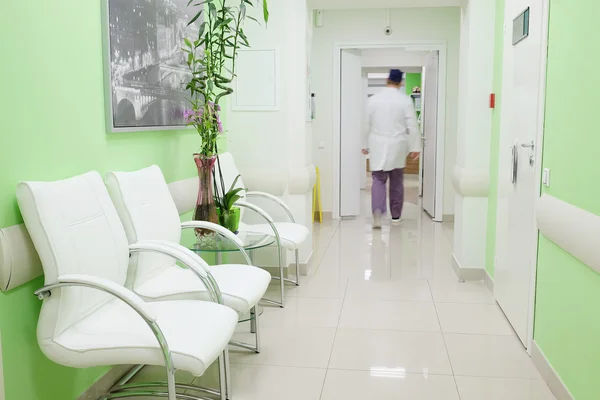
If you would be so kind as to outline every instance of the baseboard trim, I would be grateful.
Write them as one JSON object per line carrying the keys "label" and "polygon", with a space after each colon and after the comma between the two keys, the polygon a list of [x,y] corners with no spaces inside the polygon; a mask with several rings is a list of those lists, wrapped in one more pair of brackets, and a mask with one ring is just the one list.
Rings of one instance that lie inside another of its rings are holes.
{"label": "baseboard trim", "polygon": [[487,270],[485,270],[484,282],[488,289],[493,295],[494,292],[494,278],[492,278]]}
{"label": "baseboard trim", "polygon": [[570,392],[543,352],[534,339],[532,349],[532,361],[546,383],[556,398],[556,400],[574,400],[574,396]]}
{"label": "baseboard trim", "polygon": [[134,367],[130,365],[120,365],[114,367],[109,371],[87,390],[79,397],[78,396],[77,400],[96,400],[103,395],[107,394],[112,387],[128,372]]}
{"label": "baseboard trim", "polygon": [[444,223],[451,222],[455,222],[455,215],[453,214],[443,214],[442,216],[442,220]]}
{"label": "baseboard trim", "polygon": [[[332,212],[322,212],[323,220],[324,221],[333,219],[333,215]],[[319,214],[319,212],[314,212],[314,216],[313,214],[314,219],[313,220],[317,222],[318,222]]]}
{"label": "baseboard trim", "polygon": [[472,267],[465,267],[461,266],[454,253],[452,256],[452,265],[455,272],[460,279],[466,281],[479,281],[484,280],[485,270],[484,268]]}

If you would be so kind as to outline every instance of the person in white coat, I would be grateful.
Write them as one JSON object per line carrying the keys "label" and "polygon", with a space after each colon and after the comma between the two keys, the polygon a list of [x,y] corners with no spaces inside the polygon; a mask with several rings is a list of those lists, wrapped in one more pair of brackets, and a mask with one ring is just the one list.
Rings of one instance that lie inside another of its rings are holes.
{"label": "person in white coat", "polygon": [[419,133],[415,108],[412,99],[401,90],[403,79],[403,72],[394,68],[390,73],[386,88],[369,99],[368,106],[368,127],[367,136],[365,141],[367,145],[361,152],[370,155],[370,164],[373,178],[372,195],[373,228],[381,228],[381,220],[387,208],[386,184],[389,178],[390,205],[393,224],[401,221],[404,199],[404,170],[408,156],[418,160],[420,150]]}

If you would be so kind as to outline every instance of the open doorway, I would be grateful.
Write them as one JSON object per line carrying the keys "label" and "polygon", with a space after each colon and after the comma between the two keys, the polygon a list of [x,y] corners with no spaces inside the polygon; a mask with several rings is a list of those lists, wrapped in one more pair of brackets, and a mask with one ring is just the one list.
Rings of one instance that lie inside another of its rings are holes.
{"label": "open doorway", "polygon": [[339,122],[335,131],[339,136],[339,160],[336,186],[339,190],[337,198],[340,218],[361,216],[361,208],[365,192],[369,193],[371,184],[369,157],[360,153],[368,129],[367,116],[367,99],[385,88],[390,68],[400,68],[405,74],[405,81],[402,90],[413,99],[418,118],[422,155],[418,161],[407,159],[405,173],[406,202],[420,205],[435,221],[441,221],[443,192],[443,168],[437,166],[443,164],[443,124],[437,124],[445,99],[445,89],[440,87],[440,82],[445,85],[445,79],[439,79],[445,69],[445,51],[443,55],[443,68],[440,68],[440,50],[408,50],[404,47],[374,48],[363,47],[351,48],[339,47],[339,104],[335,109],[339,110]]}

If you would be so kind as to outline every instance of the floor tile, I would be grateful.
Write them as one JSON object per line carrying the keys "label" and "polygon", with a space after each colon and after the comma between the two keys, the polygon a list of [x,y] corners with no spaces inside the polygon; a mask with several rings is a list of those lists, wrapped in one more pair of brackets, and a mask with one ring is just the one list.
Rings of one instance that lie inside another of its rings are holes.
{"label": "floor tile", "polygon": [[329,367],[335,369],[363,370],[368,371],[375,366],[391,369],[402,369],[409,373],[447,374],[452,376],[452,371],[442,334],[438,333],[422,332],[355,330],[340,329],[337,333]]}
{"label": "floor tile", "polygon": [[[327,368],[336,331],[336,328],[309,328],[285,327],[283,328],[265,328],[261,330],[261,339],[262,347],[260,355],[246,351],[230,348],[231,363],[242,364],[298,367],[319,368]],[[252,343],[253,335],[247,334],[235,334],[234,339]]]}
{"label": "floor tile", "polygon": [[[241,365],[231,364],[232,378],[232,399],[237,400],[319,400],[324,382],[326,370],[320,369],[251,365]],[[197,384],[203,384],[201,378],[193,383]]]}
{"label": "floor tile", "polygon": [[346,274],[342,274],[334,270],[332,271],[317,271],[317,274],[297,288],[295,292],[297,297],[314,298],[320,298],[343,299],[346,292],[348,278]]}
{"label": "floor tile", "polygon": [[506,335],[514,335],[513,330],[500,309],[497,305],[468,304],[448,303],[436,303],[436,307],[441,326],[443,332],[448,333],[481,334]]}
{"label": "floor tile", "polygon": [[544,382],[540,380],[516,379],[490,378],[468,377],[457,376],[456,380],[461,400],[541,400],[556,400]]}
{"label": "floor tile", "polygon": [[447,347],[453,369],[455,375],[482,377],[514,378],[531,379],[541,379],[530,358],[517,338],[513,336],[479,335],[444,334]]}
{"label": "floor tile", "polygon": [[386,301],[425,302],[431,302],[432,298],[427,281],[423,280],[370,280],[350,279],[346,294],[347,299]]}
{"label": "floor tile", "polygon": [[406,374],[402,369],[384,369],[374,368],[370,371],[350,371],[328,370],[321,400],[362,400],[366,399],[389,400],[409,399],[414,400],[459,400],[454,380],[452,376],[440,376],[425,374]]}
{"label": "floor tile", "polygon": [[430,282],[431,290],[435,303],[459,303],[482,304],[496,304],[494,297],[488,290],[483,281],[473,282],[459,282],[456,280],[434,280]]}
{"label": "floor tile", "polygon": [[265,328],[284,327],[298,327],[333,328],[337,327],[341,312],[343,299],[313,298],[290,298],[287,303],[285,309],[278,309],[274,308],[266,309],[260,320],[261,327]]}
{"label": "floor tile", "polygon": [[351,300],[347,299],[344,303],[339,328],[387,330],[420,331],[439,332],[440,328],[436,312],[433,303],[380,301],[367,301]]}

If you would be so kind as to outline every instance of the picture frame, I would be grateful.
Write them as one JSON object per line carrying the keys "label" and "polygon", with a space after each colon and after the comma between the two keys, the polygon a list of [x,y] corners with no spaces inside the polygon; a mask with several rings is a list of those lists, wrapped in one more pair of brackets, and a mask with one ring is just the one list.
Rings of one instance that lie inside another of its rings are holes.
{"label": "picture frame", "polygon": [[194,10],[187,7],[188,0],[102,0],[102,18],[105,94],[106,132],[128,132],[162,130],[179,130],[188,128],[184,115],[185,109],[189,108],[188,94],[185,88],[191,77],[182,48],[184,37],[197,37],[202,20],[201,16],[192,26],[186,26],[193,15],[188,14]]}

